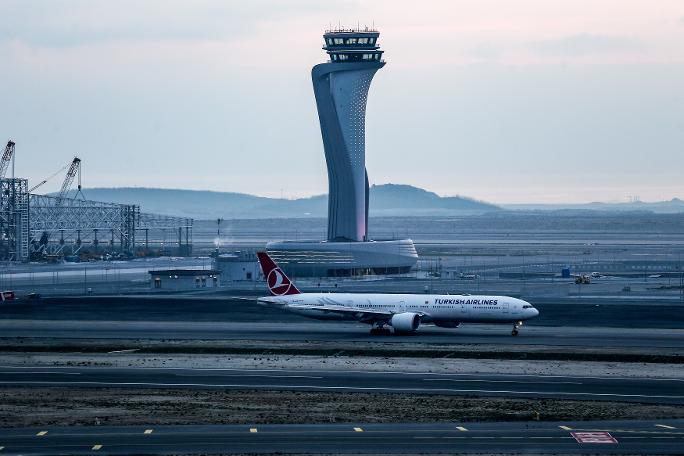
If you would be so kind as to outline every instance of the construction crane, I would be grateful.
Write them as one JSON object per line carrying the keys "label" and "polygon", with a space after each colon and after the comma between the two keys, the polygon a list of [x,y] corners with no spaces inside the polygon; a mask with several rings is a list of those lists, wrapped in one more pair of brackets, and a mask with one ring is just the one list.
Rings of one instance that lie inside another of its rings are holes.
{"label": "construction crane", "polygon": [[77,173],[78,175],[78,191],[76,196],[80,193],[82,196],[81,187],[81,172],[80,167],[81,161],[78,157],[74,157],[74,159],[68,164],[64,166],[27,191],[31,193],[68,168],[69,168],[64,180],[60,191],[57,197],[59,205],[66,196]]}
{"label": "construction crane", "polygon": [[15,144],[13,141],[9,140],[7,144],[4,152],[1,159],[0,164],[0,179],[4,178],[9,165],[13,158],[15,149]]}
{"label": "construction crane", "polygon": [[[78,174],[78,191],[76,195],[80,194],[83,196],[81,192],[81,168],[80,170],[81,161],[78,157],[74,157],[70,164],[66,165],[56,172],[51,175],[29,190],[29,194],[68,167],[68,170],[64,180],[60,191],[55,200],[55,207],[60,207],[63,203],[76,175]],[[35,258],[40,259],[45,259],[46,250],[49,240],[49,233],[44,231],[39,241],[34,245],[34,249],[31,255]]]}
{"label": "construction crane", "polygon": [[43,180],[39,183],[28,190],[29,193],[31,193],[46,183],[54,177],[62,172],[70,166],[70,162],[69,164],[65,165],[55,172],[48,177]]}
{"label": "construction crane", "polygon": [[78,173],[78,190],[76,196],[81,193],[81,169],[80,167],[81,161],[78,157],[74,157],[70,165],[64,180],[60,191],[57,197],[57,205],[61,205],[71,187],[76,176]]}

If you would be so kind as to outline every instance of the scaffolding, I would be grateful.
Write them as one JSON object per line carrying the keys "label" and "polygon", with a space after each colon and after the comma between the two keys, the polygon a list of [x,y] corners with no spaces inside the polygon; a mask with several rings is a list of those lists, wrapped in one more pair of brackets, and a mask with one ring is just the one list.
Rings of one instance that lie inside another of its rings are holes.
{"label": "scaffolding", "polygon": [[159,248],[159,254],[166,255],[174,252],[180,256],[189,256],[192,252],[192,237],[193,219],[189,218],[180,218],[149,213],[139,212],[137,215],[137,228],[133,231],[139,233],[138,249],[144,249],[144,251],[148,251]]}
{"label": "scaffolding", "polygon": [[[107,203],[66,197],[74,179],[78,175],[78,189],[76,196],[81,195],[81,161],[77,156],[72,160],[58,196],[39,195],[31,193],[57,174],[50,176],[29,190],[28,180],[14,177],[15,142],[9,140],[0,160],[0,261],[19,262],[32,260],[41,261],[59,260],[67,256],[78,256],[77,260],[125,258],[152,255],[191,255],[193,219],[165,216],[141,212],[138,205]],[[11,179],[4,177],[11,163],[12,169]],[[144,244],[137,241],[144,235]]]}
{"label": "scaffolding", "polygon": [[29,257],[29,216],[28,183],[27,179],[13,178],[1,178],[0,183],[0,261],[27,261]]}
{"label": "scaffolding", "polygon": [[[96,257],[107,255],[118,255],[126,257],[147,255],[152,253],[186,255],[191,254],[193,219],[172,217],[140,212],[140,206],[63,198],[31,194],[29,198],[30,230],[30,255],[34,260],[73,255],[89,255]],[[144,242],[138,242],[139,237],[144,235]]]}

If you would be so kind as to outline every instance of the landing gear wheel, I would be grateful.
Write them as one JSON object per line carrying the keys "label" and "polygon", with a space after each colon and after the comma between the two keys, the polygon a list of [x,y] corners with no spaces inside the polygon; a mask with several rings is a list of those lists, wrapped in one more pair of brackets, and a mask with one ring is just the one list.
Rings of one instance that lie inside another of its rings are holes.
{"label": "landing gear wheel", "polygon": [[517,321],[513,326],[513,328],[511,334],[513,336],[517,336],[518,334],[518,328],[523,325],[522,324],[523,322],[521,321]]}
{"label": "landing gear wheel", "polygon": [[381,327],[372,327],[370,331],[371,336],[372,335],[390,335],[391,333],[390,329],[389,328]]}
{"label": "landing gear wheel", "polygon": [[514,328],[511,333],[512,336],[517,336],[518,334],[518,330],[515,328]]}

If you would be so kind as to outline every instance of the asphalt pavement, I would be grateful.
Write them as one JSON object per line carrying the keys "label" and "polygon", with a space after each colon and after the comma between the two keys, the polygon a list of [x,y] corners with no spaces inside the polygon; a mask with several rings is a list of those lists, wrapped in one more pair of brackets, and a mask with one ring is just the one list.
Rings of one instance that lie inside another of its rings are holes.
{"label": "asphalt pavement", "polygon": [[535,302],[542,315],[525,323],[518,337],[510,337],[511,325],[483,325],[465,324],[455,329],[438,328],[428,325],[422,326],[416,334],[405,337],[388,336],[370,337],[368,325],[350,322],[323,322],[309,319],[282,310],[256,304],[252,301],[219,296],[123,296],[40,299],[33,301],[7,302],[0,304],[0,338],[81,339],[172,340],[324,341],[349,342],[380,341],[384,343],[409,342],[436,344],[480,344],[589,347],[623,347],[677,350],[684,348],[684,322],[681,305],[654,301],[607,301],[599,299],[579,301],[568,300]]}
{"label": "asphalt pavement", "polygon": [[0,366],[0,386],[82,387],[177,388],[203,388],[347,392],[367,392],[493,396],[524,398],[549,398],[624,401],[645,403],[684,404],[684,378],[636,378],[551,375],[467,374],[410,373],[394,371],[381,371],[274,369],[183,368],[95,367],[28,367]]}
{"label": "asphalt pavement", "polygon": [[114,427],[108,426],[19,428],[0,429],[0,449],[3,454],[37,455],[42,454],[162,454],[225,453],[355,453],[396,454],[442,453],[603,454],[680,454],[684,445],[684,420],[667,420],[663,421],[625,421],[537,423],[449,423],[427,424],[372,424],[360,423],[317,425],[215,425]]}
{"label": "asphalt pavement", "polygon": [[72,340],[76,339],[89,340],[104,339],[113,340],[216,340],[358,342],[449,344],[489,344],[503,347],[519,345],[549,347],[553,346],[619,348],[640,348],[649,347],[651,354],[657,350],[678,351],[684,348],[684,330],[676,329],[611,328],[591,327],[553,327],[524,325],[516,337],[510,336],[510,325],[491,325],[465,324],[456,329],[440,328],[429,325],[421,326],[415,334],[396,336],[370,336],[368,325],[351,322],[325,322],[302,318],[292,322],[217,322],[135,321],[41,320],[0,320],[0,337],[4,339],[11,338],[27,338]]}
{"label": "asphalt pavement", "polygon": [[[268,322],[293,323],[311,320],[287,311],[257,304],[256,297],[267,291],[254,289],[254,295],[238,299],[234,297],[218,294],[184,295],[180,294],[136,296],[88,296],[8,301],[0,302],[0,320],[27,320],[120,321],[231,322]],[[684,304],[664,299],[637,300],[628,298],[610,299],[597,297],[578,299],[565,298],[529,298],[541,314],[527,323],[531,326],[552,326],[672,329],[684,329],[684,319],[682,315]],[[397,291],[389,287],[386,292]]]}

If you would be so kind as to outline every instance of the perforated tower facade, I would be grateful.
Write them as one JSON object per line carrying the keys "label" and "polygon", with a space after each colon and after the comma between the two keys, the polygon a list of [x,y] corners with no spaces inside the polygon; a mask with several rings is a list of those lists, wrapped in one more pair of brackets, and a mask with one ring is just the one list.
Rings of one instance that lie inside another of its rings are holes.
{"label": "perforated tower facade", "polygon": [[368,92],[374,73],[385,65],[377,42],[379,32],[366,30],[335,30],[324,33],[325,44],[323,48],[330,57],[329,61],[312,67],[312,77],[328,171],[329,185],[328,218],[328,241],[367,241],[368,201],[369,191],[365,160],[365,116]]}

